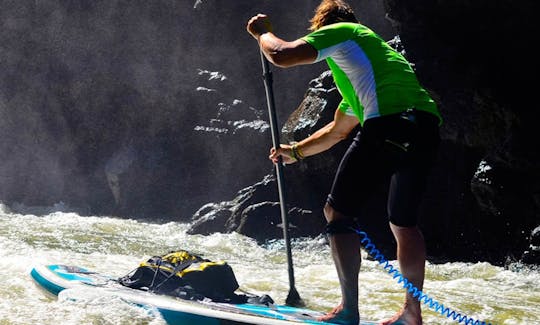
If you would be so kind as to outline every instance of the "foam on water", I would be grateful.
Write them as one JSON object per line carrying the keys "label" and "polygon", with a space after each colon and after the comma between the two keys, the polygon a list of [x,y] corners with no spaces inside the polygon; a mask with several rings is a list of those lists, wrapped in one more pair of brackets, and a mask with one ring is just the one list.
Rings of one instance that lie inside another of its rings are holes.
{"label": "foam on water", "polygon": [[[29,273],[33,265],[43,263],[60,263],[78,265],[114,276],[124,276],[146,258],[176,249],[187,249],[213,260],[227,260],[234,270],[242,289],[257,294],[269,294],[278,303],[283,303],[289,290],[286,256],[280,239],[260,246],[254,240],[238,234],[186,235],[187,225],[171,222],[162,224],[106,217],[84,217],[72,212],[20,209],[16,212],[0,204],[0,254],[2,261],[0,272],[0,324],[164,324],[163,320],[150,312],[111,298],[93,297],[75,302],[69,299],[58,299],[45,295],[31,280]],[[516,272],[484,263],[448,263],[438,265],[428,264],[424,291],[447,306],[475,318],[506,325],[540,323],[540,273],[525,269]],[[325,239],[320,237],[315,239],[295,240],[292,244],[295,270],[296,288],[308,307],[323,311],[330,309],[341,299],[338,281]],[[362,315],[367,319],[382,319],[390,316],[402,306],[404,291],[377,263],[364,258],[360,275],[360,306]],[[429,324],[457,324],[455,322],[424,308],[424,323]]]}

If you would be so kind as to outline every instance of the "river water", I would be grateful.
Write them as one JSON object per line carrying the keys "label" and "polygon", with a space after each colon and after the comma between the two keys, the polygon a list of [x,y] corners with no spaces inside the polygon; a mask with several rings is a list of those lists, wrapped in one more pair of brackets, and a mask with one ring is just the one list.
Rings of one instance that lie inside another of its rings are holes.
{"label": "river water", "polygon": [[[213,260],[226,260],[233,268],[242,289],[257,294],[268,294],[278,303],[283,303],[289,290],[286,258],[282,240],[259,246],[253,239],[234,233],[205,236],[185,234],[189,225],[172,222],[161,223],[105,217],[90,217],[64,211],[62,204],[51,208],[10,208],[0,203],[0,254],[2,266],[0,270],[0,324],[165,324],[163,320],[149,315],[143,310],[114,299],[102,297],[82,302],[59,299],[47,296],[32,283],[29,273],[33,265],[43,263],[73,264],[115,276],[123,276],[149,257],[162,254],[175,249],[185,249]],[[427,264],[427,277],[424,290],[429,296],[449,307],[475,319],[486,320],[494,324],[540,324],[540,273],[517,265],[508,269],[484,263]],[[325,311],[332,308],[339,300],[338,281],[324,238],[295,240],[292,245],[297,290],[309,308]],[[390,316],[402,306],[403,290],[376,262],[364,259],[360,279],[361,314],[364,319],[378,320]],[[424,324],[459,324],[425,307]]]}

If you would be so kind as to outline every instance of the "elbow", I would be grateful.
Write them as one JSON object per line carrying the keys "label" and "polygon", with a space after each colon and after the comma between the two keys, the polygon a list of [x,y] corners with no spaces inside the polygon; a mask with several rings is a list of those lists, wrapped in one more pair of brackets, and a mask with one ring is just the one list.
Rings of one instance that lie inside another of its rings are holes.
{"label": "elbow", "polygon": [[284,51],[273,51],[272,53],[268,53],[267,57],[274,65],[283,68],[294,66],[297,63],[291,57],[283,52]]}
{"label": "elbow", "polygon": [[329,139],[333,139],[330,141],[334,144],[333,145],[342,141],[343,140],[347,139],[350,133],[339,129],[335,127],[335,122],[330,122],[327,126],[327,128],[326,133]]}
{"label": "elbow", "polygon": [[349,137],[350,133],[348,132],[346,133],[342,133],[340,136],[340,141],[343,140],[345,140]]}
{"label": "elbow", "polygon": [[316,55],[313,48],[303,41],[299,40],[292,42],[288,42],[277,39],[269,33],[261,35],[260,40],[261,47],[269,61],[273,64],[279,67],[285,68],[303,64],[312,63],[314,60],[313,56]]}
{"label": "elbow", "polygon": [[337,133],[336,135],[335,133],[336,143],[340,142],[344,140],[349,137],[347,136],[350,134],[346,133]]}
{"label": "elbow", "polygon": [[349,138],[351,129],[345,129],[339,128],[341,129],[334,129],[332,133],[333,133],[333,138],[335,139],[335,143],[336,143],[340,142]]}

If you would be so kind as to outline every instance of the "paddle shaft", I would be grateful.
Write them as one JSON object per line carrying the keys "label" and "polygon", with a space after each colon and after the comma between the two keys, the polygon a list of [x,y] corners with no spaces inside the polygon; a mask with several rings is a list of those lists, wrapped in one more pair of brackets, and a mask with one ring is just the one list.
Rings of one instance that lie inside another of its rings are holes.
{"label": "paddle shaft", "polygon": [[[275,163],[278,189],[282,222],[283,232],[287,257],[289,282],[290,290],[286,300],[286,304],[292,306],[297,306],[303,304],[299,295],[295,287],[294,271],[293,267],[292,254],[288,229],[289,227],[288,216],[286,208],[286,198],[283,170],[282,157],[280,156],[276,165]],[[272,86],[273,80],[268,61],[261,50],[260,54],[263,72],[264,83],[266,92],[267,103],[271,129],[273,148],[279,148],[280,144],[280,140],[278,127]]]}

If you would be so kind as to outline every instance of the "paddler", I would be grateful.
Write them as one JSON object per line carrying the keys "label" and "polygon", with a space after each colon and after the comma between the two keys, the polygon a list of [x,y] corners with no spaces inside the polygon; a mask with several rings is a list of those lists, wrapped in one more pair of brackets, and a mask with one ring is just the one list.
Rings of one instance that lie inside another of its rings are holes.
{"label": "paddler", "polygon": [[[324,213],[327,223],[326,229],[342,292],[341,303],[319,320],[342,324],[358,324],[360,318],[358,304],[358,278],[361,262],[359,237],[352,229],[356,228],[356,221],[365,222],[371,218],[360,213],[379,184],[389,180],[387,209],[390,228],[397,242],[397,256],[401,272],[413,285],[422,290],[424,280],[426,252],[423,236],[417,224],[417,212],[424,192],[429,171],[435,160],[440,139],[439,126],[442,120],[436,104],[419,82],[409,62],[369,28],[359,23],[349,4],[340,0],[322,0],[311,21],[310,34],[292,41],[285,41],[273,33],[270,18],[263,14],[256,15],[247,22],[247,30],[258,42],[266,58],[275,65],[284,68],[326,60],[342,98],[335,111],[334,120],[311,135],[295,144],[281,144],[279,148],[271,148],[269,158],[276,164],[280,156],[284,163],[290,164],[327,150],[348,136],[360,124],[359,130],[340,163],[324,208]],[[392,317],[380,324],[422,324],[420,302],[407,292],[403,308]]]}

